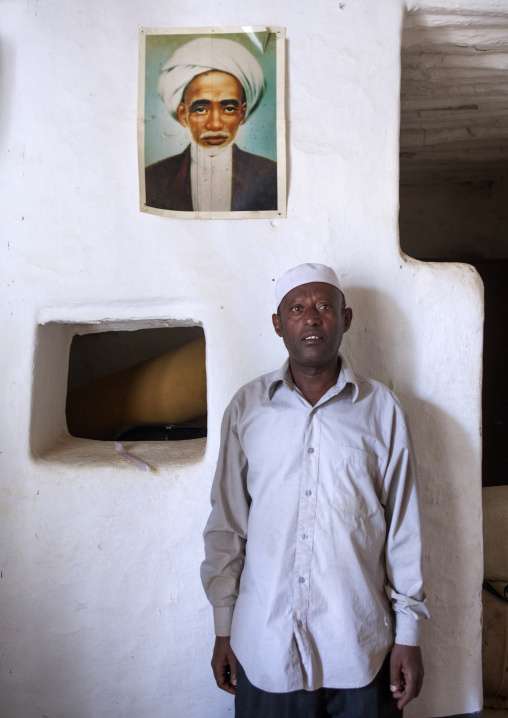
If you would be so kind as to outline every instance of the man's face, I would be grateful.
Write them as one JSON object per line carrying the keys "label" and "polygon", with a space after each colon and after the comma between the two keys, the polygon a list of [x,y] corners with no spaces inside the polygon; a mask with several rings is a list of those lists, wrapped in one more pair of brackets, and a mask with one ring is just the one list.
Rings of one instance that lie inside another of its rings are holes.
{"label": "man's face", "polygon": [[196,76],[187,87],[177,111],[178,120],[184,127],[188,127],[195,142],[204,148],[223,147],[233,142],[239,127],[245,119],[246,107],[243,88],[237,78],[227,73],[216,71],[209,71]]}
{"label": "man's face", "polygon": [[272,318],[276,333],[283,338],[293,366],[304,368],[315,368],[324,367],[337,361],[337,354],[342,341],[343,334],[349,329],[352,318],[352,312],[350,308],[345,309],[343,295],[335,286],[321,282],[313,282],[296,287],[285,296],[280,305],[278,314],[274,314]]}

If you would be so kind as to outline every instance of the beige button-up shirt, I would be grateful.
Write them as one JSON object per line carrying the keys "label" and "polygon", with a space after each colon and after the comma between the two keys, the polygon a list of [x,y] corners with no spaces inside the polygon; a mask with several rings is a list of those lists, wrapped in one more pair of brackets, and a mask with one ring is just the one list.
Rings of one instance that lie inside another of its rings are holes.
{"label": "beige button-up shirt", "polygon": [[428,616],[424,601],[420,564],[421,544],[415,473],[411,441],[402,408],[391,391],[377,382],[355,375],[343,355],[338,382],[312,407],[292,381],[288,361],[280,371],[265,375],[244,386],[231,401],[223,419],[220,455],[211,494],[212,511],[204,532],[206,557],[201,570],[204,588],[214,609],[216,635],[231,635],[231,644],[251,683],[264,690],[277,693],[303,689],[360,687],[368,684],[376,675],[393,643],[418,645],[418,621]]}

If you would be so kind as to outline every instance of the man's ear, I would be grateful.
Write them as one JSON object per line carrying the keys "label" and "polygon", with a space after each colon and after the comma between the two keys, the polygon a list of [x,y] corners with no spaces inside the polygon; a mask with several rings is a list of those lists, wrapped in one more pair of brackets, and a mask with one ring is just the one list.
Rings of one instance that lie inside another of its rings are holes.
{"label": "man's ear", "polygon": [[348,307],[344,309],[344,332],[348,331],[351,325],[353,314],[352,309]]}
{"label": "man's ear", "polygon": [[242,124],[245,122],[247,111],[247,103],[245,102],[243,102],[240,109],[242,114],[242,118],[240,124]]}
{"label": "man's ear", "polygon": [[280,318],[278,314],[273,314],[272,316],[272,320],[275,331],[276,332],[278,336],[282,337],[283,335],[282,334]]}
{"label": "man's ear", "polygon": [[188,126],[187,119],[187,115],[185,105],[182,101],[178,106],[177,111],[177,117],[179,122],[182,126],[186,127]]}

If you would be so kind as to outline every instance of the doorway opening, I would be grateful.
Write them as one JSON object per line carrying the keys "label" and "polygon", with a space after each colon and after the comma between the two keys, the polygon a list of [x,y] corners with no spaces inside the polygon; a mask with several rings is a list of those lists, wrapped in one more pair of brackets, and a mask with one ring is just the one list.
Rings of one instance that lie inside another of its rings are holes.
{"label": "doorway opening", "polygon": [[400,213],[399,220],[401,249],[410,256],[426,261],[467,262],[477,269],[485,285],[485,315],[483,371],[483,486],[508,484],[508,457],[505,447],[508,441],[508,314],[505,309],[508,296],[508,14],[472,14],[415,11],[407,13],[402,42],[400,157]]}

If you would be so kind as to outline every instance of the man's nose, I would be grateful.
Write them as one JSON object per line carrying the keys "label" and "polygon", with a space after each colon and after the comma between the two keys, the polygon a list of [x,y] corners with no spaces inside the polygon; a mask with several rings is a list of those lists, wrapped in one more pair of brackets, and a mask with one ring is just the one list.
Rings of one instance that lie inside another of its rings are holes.
{"label": "man's nose", "polygon": [[321,318],[316,308],[309,308],[305,313],[305,323],[312,326],[318,325],[321,321]]}
{"label": "man's nose", "polygon": [[209,116],[208,120],[207,127],[212,130],[220,130],[222,126],[222,122],[221,118],[220,109],[219,107],[212,107]]}

